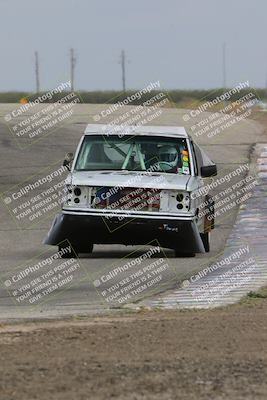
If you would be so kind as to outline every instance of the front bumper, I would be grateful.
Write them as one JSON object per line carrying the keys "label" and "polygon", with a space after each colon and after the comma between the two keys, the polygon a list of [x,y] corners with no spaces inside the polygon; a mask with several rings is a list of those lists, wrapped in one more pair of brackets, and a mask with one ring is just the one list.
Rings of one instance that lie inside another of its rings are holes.
{"label": "front bumper", "polygon": [[148,216],[145,218],[138,216],[133,217],[124,215],[110,216],[91,215],[84,213],[63,212],[55,217],[50,230],[47,235],[44,241],[45,244],[56,245],[65,240],[69,240],[72,245],[81,248],[86,248],[86,243],[105,244],[143,245],[155,241],[163,247],[180,250],[182,252],[187,252],[204,253],[204,247],[194,218],[182,217],[173,219],[167,216]]}

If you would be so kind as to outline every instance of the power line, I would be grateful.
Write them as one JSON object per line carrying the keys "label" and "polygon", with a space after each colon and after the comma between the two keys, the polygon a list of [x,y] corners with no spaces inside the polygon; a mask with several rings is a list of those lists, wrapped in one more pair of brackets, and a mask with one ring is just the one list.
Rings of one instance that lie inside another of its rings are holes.
{"label": "power line", "polygon": [[223,88],[226,88],[227,84],[226,79],[226,43],[223,43],[222,48],[222,65],[223,81]]}
{"label": "power line", "polygon": [[121,53],[120,61],[119,63],[121,64],[122,72],[122,85],[123,91],[125,94],[126,90],[126,78],[125,63],[126,55],[125,57],[125,52],[123,49]]}
{"label": "power line", "polygon": [[74,91],[74,73],[76,62],[76,57],[74,55],[74,50],[72,47],[70,50],[70,75],[71,87],[71,91]]}
{"label": "power line", "polygon": [[39,69],[39,56],[37,51],[36,50],[34,54],[35,56],[35,70],[36,86],[36,93],[39,93],[40,91],[40,86]]}

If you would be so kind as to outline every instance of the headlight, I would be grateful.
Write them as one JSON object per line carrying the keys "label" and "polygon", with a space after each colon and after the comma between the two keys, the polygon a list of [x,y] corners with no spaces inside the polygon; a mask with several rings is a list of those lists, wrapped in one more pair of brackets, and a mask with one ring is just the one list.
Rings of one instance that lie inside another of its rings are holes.
{"label": "headlight", "polygon": [[176,197],[176,199],[178,202],[182,202],[184,197],[185,196],[181,193],[178,193]]}
{"label": "headlight", "polygon": [[190,196],[190,192],[173,190],[162,190],[160,195],[161,201],[160,211],[164,211],[176,213],[180,211],[181,212],[186,212],[190,210],[191,202]]}
{"label": "headlight", "polygon": [[75,197],[76,196],[80,196],[81,194],[81,189],[79,187],[75,187],[74,190]]}
{"label": "headlight", "polygon": [[190,194],[187,192],[179,192],[176,196],[177,205],[176,206],[178,210],[180,210],[184,209],[189,210],[190,206]]}
{"label": "headlight", "polygon": [[70,185],[67,185],[66,188],[65,193],[66,193],[63,204],[66,206],[86,206],[88,201],[88,187],[82,186],[80,187],[76,186],[74,187]]}

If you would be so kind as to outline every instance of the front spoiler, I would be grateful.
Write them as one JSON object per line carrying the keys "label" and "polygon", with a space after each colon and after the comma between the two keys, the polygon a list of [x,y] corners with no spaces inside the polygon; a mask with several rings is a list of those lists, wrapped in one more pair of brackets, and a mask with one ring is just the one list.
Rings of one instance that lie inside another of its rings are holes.
{"label": "front spoiler", "polygon": [[144,219],[140,217],[119,219],[118,217],[108,218],[100,216],[67,214],[61,213],[56,216],[48,233],[43,244],[56,245],[67,239],[73,246],[84,248],[90,242],[96,244],[111,244],[142,245],[147,244],[153,241],[157,241],[160,246],[177,250],[183,252],[205,253],[203,245],[196,223],[193,219],[167,219],[162,220],[150,218],[151,219]]}

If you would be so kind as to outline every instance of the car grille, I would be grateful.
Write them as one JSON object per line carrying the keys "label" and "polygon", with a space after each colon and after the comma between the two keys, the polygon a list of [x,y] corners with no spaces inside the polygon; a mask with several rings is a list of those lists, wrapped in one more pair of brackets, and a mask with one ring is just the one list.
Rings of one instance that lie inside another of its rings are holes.
{"label": "car grille", "polygon": [[123,210],[144,211],[150,211],[158,212],[160,207],[160,189],[134,188],[127,188],[105,187],[95,188],[95,195],[91,199],[91,206],[97,209]]}

